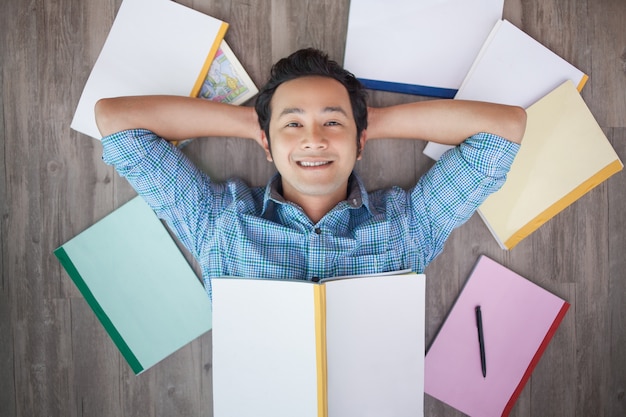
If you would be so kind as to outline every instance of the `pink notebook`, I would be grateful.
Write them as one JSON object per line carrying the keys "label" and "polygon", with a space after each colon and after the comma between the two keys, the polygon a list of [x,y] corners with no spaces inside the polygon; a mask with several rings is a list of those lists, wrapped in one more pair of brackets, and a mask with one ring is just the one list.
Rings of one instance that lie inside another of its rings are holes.
{"label": "pink notebook", "polygon": [[[567,311],[569,303],[565,301],[485,256],[481,256],[448,316],[427,353],[425,360],[425,392],[470,416],[507,416]],[[477,324],[475,310],[477,306],[481,306],[486,370],[486,378],[482,373]]]}

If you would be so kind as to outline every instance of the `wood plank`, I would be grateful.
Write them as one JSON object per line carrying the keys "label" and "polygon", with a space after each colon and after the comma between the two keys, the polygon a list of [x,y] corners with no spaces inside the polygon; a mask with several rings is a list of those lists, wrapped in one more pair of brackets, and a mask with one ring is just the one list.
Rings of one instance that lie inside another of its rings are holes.
{"label": "wood plank", "polygon": [[[6,174],[9,168],[6,158],[5,145],[6,140],[5,115],[5,81],[9,80],[9,74],[5,74],[5,64],[0,69],[0,333],[3,337],[0,337],[0,415],[16,415],[16,392],[15,379],[9,376],[14,375],[14,358],[13,343],[14,345],[12,307],[14,303],[8,272],[8,255],[9,237],[8,230],[9,214],[8,197],[6,187],[7,181]],[[9,55],[11,48],[7,38],[4,34],[5,29],[0,29],[0,57],[5,57]],[[9,7],[5,7],[3,12],[0,16],[0,27],[5,28],[9,27],[9,17],[13,9],[12,5]]]}
{"label": "wood plank", "polygon": [[588,49],[591,56],[590,77],[589,82],[591,88],[587,91],[583,90],[584,94],[594,115],[602,127],[626,127],[626,93],[626,45],[624,41],[626,21],[626,8],[622,0],[602,0],[593,2],[593,13],[583,18],[591,20],[582,25],[588,33],[589,44]]}
{"label": "wood plank", "polygon": [[71,310],[71,343],[73,376],[74,382],[72,389],[75,396],[75,404],[78,416],[103,416],[122,415],[122,405],[120,401],[120,392],[124,392],[119,373],[123,366],[128,366],[89,306],[83,298],[74,298],[70,300]]}
{"label": "wood plank", "polygon": [[2,243],[7,245],[5,275],[11,278],[11,311],[13,334],[14,373],[11,377],[15,386],[15,411],[17,415],[73,415],[73,398],[70,373],[71,351],[68,347],[70,322],[66,300],[59,299],[58,274],[51,273],[50,247],[58,229],[52,220],[56,214],[47,204],[54,201],[50,192],[55,187],[55,178],[48,179],[48,171],[55,171],[58,165],[48,164],[45,141],[54,142],[54,128],[48,125],[62,122],[55,114],[48,115],[44,104],[54,93],[55,83],[47,84],[52,78],[45,66],[54,56],[45,52],[45,47],[49,41],[43,38],[52,32],[62,36],[64,28],[53,25],[45,26],[51,10],[36,2],[16,2],[8,8],[10,18],[6,27],[6,42],[12,46],[10,53],[3,57],[4,74],[10,74],[11,80],[4,80],[3,102],[11,104],[4,107],[6,137],[12,139],[5,142],[5,159],[9,164],[6,170],[6,192],[9,218],[7,236],[13,236]]}
{"label": "wood plank", "polygon": [[[624,255],[626,247],[626,203],[626,171],[622,171],[608,180],[608,204],[609,230],[608,259],[609,274],[608,279],[608,307],[607,328],[605,342],[608,346],[608,356],[604,362],[608,378],[608,385],[606,391],[601,399],[605,416],[615,416],[626,415],[626,348],[626,287],[626,259]],[[607,134],[622,161],[626,161],[626,128],[621,127],[609,129]]]}

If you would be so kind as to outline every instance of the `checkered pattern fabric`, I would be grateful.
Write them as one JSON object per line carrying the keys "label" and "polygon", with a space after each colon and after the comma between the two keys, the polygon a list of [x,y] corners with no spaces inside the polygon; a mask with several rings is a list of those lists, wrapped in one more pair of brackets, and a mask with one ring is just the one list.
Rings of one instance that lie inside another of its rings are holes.
{"label": "checkered pattern fabric", "polygon": [[286,278],[308,280],[335,276],[378,273],[408,268],[419,273],[443,250],[444,242],[454,228],[467,221],[484,199],[502,186],[519,146],[494,135],[483,133],[470,137],[459,146],[449,150],[408,192],[397,187],[368,193],[356,174],[352,174],[348,199],[340,203],[315,225],[298,206],[284,200],[280,194],[280,176],[275,176],[266,187],[248,187],[243,181],[235,179],[224,183],[215,183],[195,166],[180,150],[147,130],[136,129],[117,133],[102,139],[104,151],[103,160],[116,168],[169,226],[199,262],[207,293],[211,296],[211,277],[227,275],[271,279]]}

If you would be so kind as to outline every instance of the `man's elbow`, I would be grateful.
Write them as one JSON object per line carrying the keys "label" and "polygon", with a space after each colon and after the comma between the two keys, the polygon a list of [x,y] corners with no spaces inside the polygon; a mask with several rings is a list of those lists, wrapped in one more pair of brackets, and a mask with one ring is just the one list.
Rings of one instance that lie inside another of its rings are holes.
{"label": "man's elbow", "polygon": [[527,120],[527,115],[525,110],[521,107],[515,106],[510,106],[510,114],[507,120],[507,134],[505,137],[509,140],[516,143],[521,143],[525,133]]}
{"label": "man's elbow", "polygon": [[105,98],[97,101],[94,108],[96,124],[100,132],[103,137],[117,132],[121,130],[116,125],[117,118],[115,116],[115,104],[114,106],[115,99],[109,98]]}

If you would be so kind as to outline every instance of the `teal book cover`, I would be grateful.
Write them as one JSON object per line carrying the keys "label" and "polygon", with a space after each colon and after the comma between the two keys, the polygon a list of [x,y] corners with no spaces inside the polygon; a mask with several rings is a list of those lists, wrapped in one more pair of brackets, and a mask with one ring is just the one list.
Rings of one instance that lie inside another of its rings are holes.
{"label": "teal book cover", "polygon": [[162,223],[151,209],[139,196],[118,209],[55,250],[55,254],[122,354],[135,374],[139,374],[211,329],[212,321],[210,300],[202,284]]}

